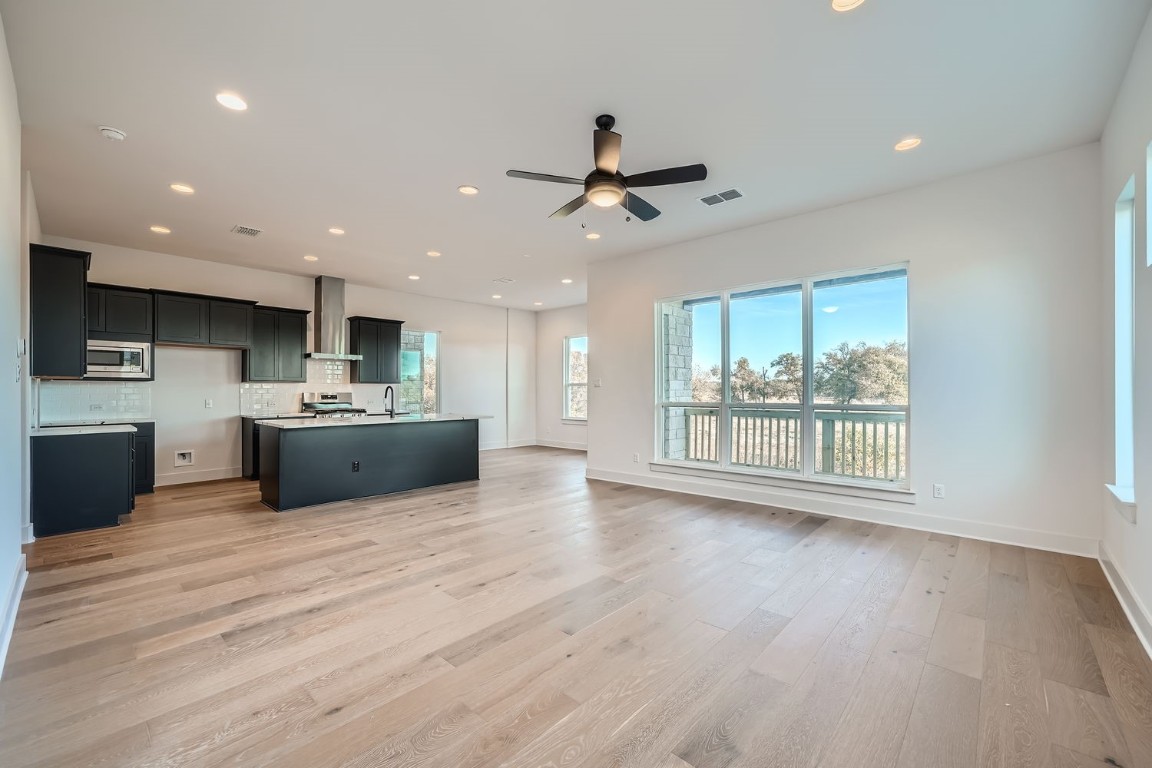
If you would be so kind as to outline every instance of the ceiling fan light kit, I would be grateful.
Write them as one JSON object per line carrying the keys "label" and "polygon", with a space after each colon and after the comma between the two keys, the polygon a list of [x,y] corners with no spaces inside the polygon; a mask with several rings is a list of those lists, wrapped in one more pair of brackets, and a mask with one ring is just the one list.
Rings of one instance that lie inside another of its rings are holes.
{"label": "ceiling fan light kit", "polygon": [[612,131],[616,121],[612,115],[600,115],[596,120],[596,129],[593,136],[595,168],[582,180],[578,178],[513,170],[506,171],[509,177],[566,184],[580,184],[584,186],[584,193],[553,213],[550,218],[564,218],[578,210],[586,203],[605,208],[618,204],[642,221],[649,221],[660,215],[660,211],[629,189],[633,187],[653,187],[701,181],[707,178],[707,169],[702,163],[624,176],[619,170],[621,135]]}

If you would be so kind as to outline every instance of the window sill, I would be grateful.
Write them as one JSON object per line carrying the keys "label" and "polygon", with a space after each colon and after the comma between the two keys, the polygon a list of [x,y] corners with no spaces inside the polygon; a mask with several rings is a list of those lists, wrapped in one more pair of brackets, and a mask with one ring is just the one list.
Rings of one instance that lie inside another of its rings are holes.
{"label": "window sill", "polygon": [[582,419],[562,418],[561,423],[566,425],[581,426],[587,426],[587,419]]}
{"label": "window sill", "polygon": [[1109,498],[1115,511],[1130,524],[1135,525],[1137,509],[1135,501],[1134,487],[1126,486],[1118,486],[1106,483],[1106,488],[1109,493]]}
{"label": "window sill", "polygon": [[704,467],[694,464],[666,461],[649,463],[649,470],[659,473],[676,474],[753,484],[791,490],[825,493],[906,504],[916,504],[917,498],[915,491],[885,484],[799,477],[729,468],[725,469]]}

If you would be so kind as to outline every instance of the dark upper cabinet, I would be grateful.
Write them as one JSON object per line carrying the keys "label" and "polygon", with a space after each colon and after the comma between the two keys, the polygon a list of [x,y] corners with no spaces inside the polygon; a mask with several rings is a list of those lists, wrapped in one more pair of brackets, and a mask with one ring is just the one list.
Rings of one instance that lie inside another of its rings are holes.
{"label": "dark upper cabinet", "polygon": [[306,382],[305,353],[306,349],[307,311],[258,307],[253,311],[253,329],[251,346],[245,350],[244,365],[244,380],[252,382]]}
{"label": "dark upper cabinet", "polygon": [[35,377],[56,378],[81,378],[85,375],[87,342],[87,271],[90,264],[90,253],[36,244],[30,246],[30,295],[31,375]]}
{"label": "dark upper cabinet", "polygon": [[88,284],[88,337],[94,339],[152,342],[153,338],[153,294],[146,290],[115,286]]}
{"label": "dark upper cabinet", "polygon": [[183,295],[156,292],[155,297],[155,319],[156,339],[157,343],[196,344],[208,344],[208,323],[209,303],[207,299]]}
{"label": "dark upper cabinet", "polygon": [[253,305],[229,301],[211,300],[209,310],[209,344],[222,346],[249,347],[252,341]]}
{"label": "dark upper cabinet", "polygon": [[252,344],[253,330],[253,302],[249,302],[190,294],[156,291],[154,295],[155,301],[155,339],[157,343],[192,345],[206,345],[247,348]]}
{"label": "dark upper cabinet", "polygon": [[353,383],[398,383],[400,366],[401,321],[362,317],[350,317],[349,353],[361,355],[364,359],[352,362],[351,379]]}

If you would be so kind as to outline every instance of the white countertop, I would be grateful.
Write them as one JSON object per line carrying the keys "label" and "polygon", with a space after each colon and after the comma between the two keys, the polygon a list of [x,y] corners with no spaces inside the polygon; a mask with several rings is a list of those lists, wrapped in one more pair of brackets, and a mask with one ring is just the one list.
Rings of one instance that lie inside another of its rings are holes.
{"label": "white countertop", "polygon": [[102,425],[67,426],[43,426],[39,429],[31,432],[31,437],[77,435],[129,432],[133,433],[137,431],[135,427],[128,424],[104,424]]}
{"label": "white countertop", "polygon": [[97,418],[87,419],[75,419],[66,421],[52,422],[41,422],[41,428],[75,427],[88,426],[118,425],[142,423],[154,423],[155,419],[151,417],[143,417],[141,418],[113,418],[101,419]]}
{"label": "white countertop", "polygon": [[282,429],[306,429],[347,426],[387,425],[487,419],[493,418],[492,416],[455,414],[413,414],[405,416],[389,417],[387,415],[377,416],[372,415],[353,418],[323,418],[298,420],[280,419],[270,419],[259,422],[261,426]]}

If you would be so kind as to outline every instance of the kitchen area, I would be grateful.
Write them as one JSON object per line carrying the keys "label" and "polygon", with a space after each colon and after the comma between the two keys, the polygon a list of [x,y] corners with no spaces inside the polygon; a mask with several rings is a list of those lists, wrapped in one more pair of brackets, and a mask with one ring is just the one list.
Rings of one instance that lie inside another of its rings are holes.
{"label": "kitchen area", "polygon": [[[277,307],[255,300],[88,280],[94,257],[90,252],[44,245],[30,246],[30,352],[34,419],[30,431],[32,534],[37,537],[127,523],[137,495],[151,493],[157,486],[245,477],[252,481],[254,497],[277,510],[478,478],[479,416],[440,415],[439,332],[408,330],[400,319],[363,315],[345,316],[345,280],[328,276],[313,278],[312,301]],[[303,475],[279,469],[301,459],[306,465],[343,456],[328,472],[328,487],[302,495],[285,480]],[[325,446],[320,457],[312,443]]]}

